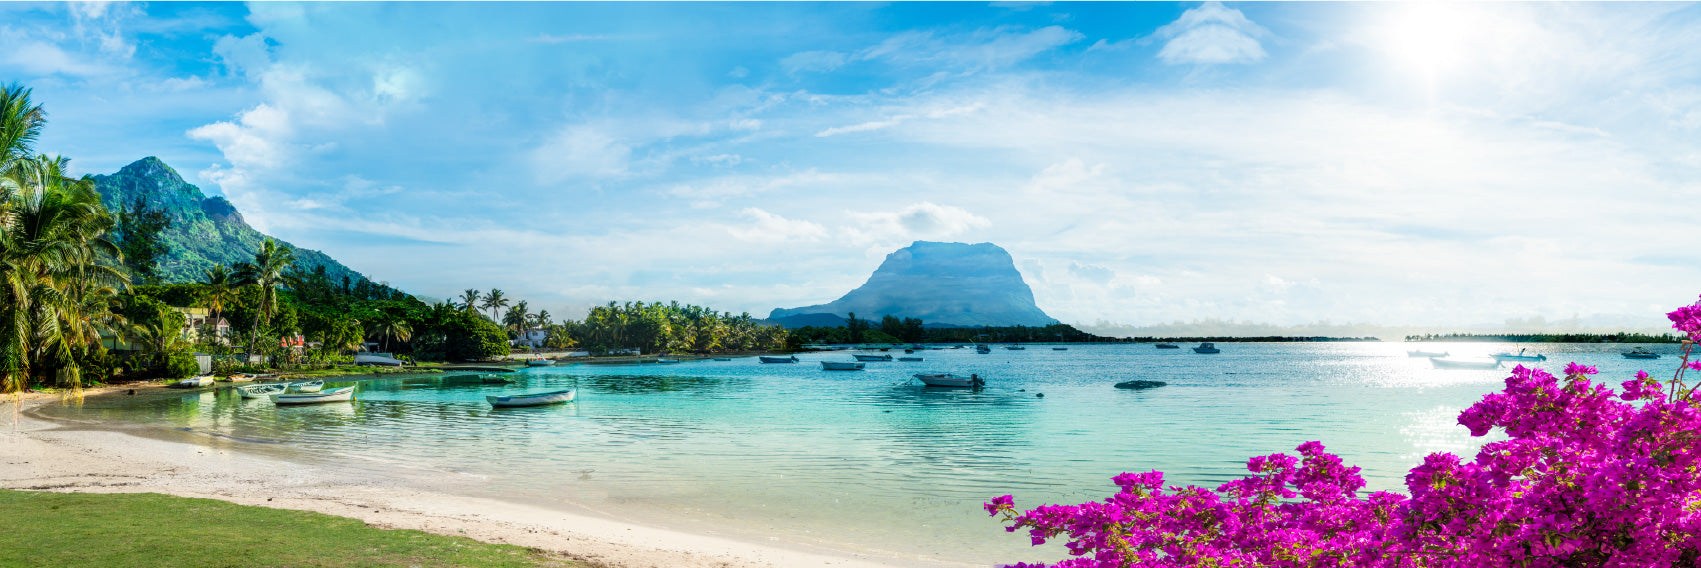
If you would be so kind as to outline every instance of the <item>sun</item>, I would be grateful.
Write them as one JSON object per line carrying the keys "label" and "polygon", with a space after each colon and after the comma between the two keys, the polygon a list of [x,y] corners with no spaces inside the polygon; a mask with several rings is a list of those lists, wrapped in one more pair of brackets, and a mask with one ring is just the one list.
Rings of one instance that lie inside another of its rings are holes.
{"label": "sun", "polygon": [[1471,6],[1454,3],[1418,2],[1401,5],[1391,13],[1385,29],[1384,47],[1395,60],[1418,74],[1433,86],[1443,76],[1467,63],[1470,56],[1468,41],[1479,20],[1479,16]]}

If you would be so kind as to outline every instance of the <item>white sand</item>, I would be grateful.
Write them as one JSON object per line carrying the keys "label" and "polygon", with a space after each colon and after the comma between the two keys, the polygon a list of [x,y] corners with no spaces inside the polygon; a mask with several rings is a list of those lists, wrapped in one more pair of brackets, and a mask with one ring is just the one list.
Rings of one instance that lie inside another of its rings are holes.
{"label": "white sand", "polygon": [[787,546],[792,543],[759,544],[711,535],[692,534],[597,517],[485,499],[422,491],[381,481],[355,480],[330,468],[294,463],[266,456],[188,443],[159,440],[31,417],[29,408],[58,402],[53,395],[25,395],[22,411],[9,400],[0,402],[0,488],[11,489],[103,493],[153,492],[188,497],[211,498],[240,504],[312,511],[359,519],[377,527],[411,529],[541,549],[598,566],[615,568],[712,567],[810,567],[969,566],[900,555],[817,553]]}

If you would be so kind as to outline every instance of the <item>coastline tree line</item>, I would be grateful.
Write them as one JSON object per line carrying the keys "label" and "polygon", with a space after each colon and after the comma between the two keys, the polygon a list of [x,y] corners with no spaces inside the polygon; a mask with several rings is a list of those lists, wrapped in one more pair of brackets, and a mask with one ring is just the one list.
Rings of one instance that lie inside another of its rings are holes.
{"label": "coastline tree line", "polygon": [[911,343],[952,343],[1067,342],[1076,343],[1125,341],[1120,339],[1101,337],[1084,332],[1065,324],[1055,324],[1044,326],[997,326],[965,327],[929,326],[921,319],[885,315],[878,321],[860,318],[853,312],[848,314],[844,326],[804,326],[790,331],[788,347],[795,349],[810,344]]}

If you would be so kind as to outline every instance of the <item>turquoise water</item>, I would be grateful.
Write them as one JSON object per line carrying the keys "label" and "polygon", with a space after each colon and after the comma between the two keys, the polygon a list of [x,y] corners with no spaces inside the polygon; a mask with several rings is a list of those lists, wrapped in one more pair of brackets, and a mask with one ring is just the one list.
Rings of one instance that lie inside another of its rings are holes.
{"label": "turquoise water", "polygon": [[[358,388],[356,402],[280,409],[263,400],[244,401],[227,391],[68,411],[86,417],[151,421],[256,443],[251,446],[323,459],[359,459],[375,476],[394,469],[469,494],[573,507],[674,527],[763,539],[773,537],[841,550],[877,549],[923,558],[979,563],[1060,559],[1059,549],[1035,551],[1023,536],[1007,534],[979,508],[990,497],[1013,493],[1019,506],[1100,499],[1115,491],[1109,478],[1122,471],[1162,470],[1172,482],[1214,486],[1243,475],[1245,459],[1319,439],[1348,463],[1363,467],[1371,489],[1400,490],[1404,473],[1430,451],[1470,454],[1480,443],[1454,422],[1459,411],[1499,387],[1509,371],[1435,371],[1425,359],[1406,357],[1406,349],[1445,350],[1464,357],[1514,348],[1504,344],[1224,344],[1217,356],[1138,345],[1073,345],[1065,352],[1041,345],[980,355],[968,349],[919,352],[924,363],[869,363],[866,372],[822,372],[817,360],[851,360],[848,352],[803,355],[801,364],[759,364],[755,358],[662,365],[576,365],[529,369],[507,376],[517,385],[490,385],[436,375],[344,383]],[[1569,360],[1595,365],[1614,383],[1644,368],[1662,377],[1674,363],[1675,346],[1652,346],[1668,357],[1653,362],[1622,359],[1623,345],[1532,345],[1551,359],[1536,365],[1558,372]],[[492,410],[484,395],[579,388],[579,402],[555,407]],[[916,372],[979,373],[990,385],[981,391],[926,388],[909,379]],[[1114,390],[1111,384],[1130,379],[1166,380],[1166,387],[1143,391]]]}

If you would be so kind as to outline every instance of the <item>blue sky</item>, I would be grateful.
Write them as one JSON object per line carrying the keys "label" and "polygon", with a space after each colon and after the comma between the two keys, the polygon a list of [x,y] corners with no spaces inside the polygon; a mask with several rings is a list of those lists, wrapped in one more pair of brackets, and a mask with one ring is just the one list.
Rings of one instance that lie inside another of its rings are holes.
{"label": "blue sky", "polygon": [[1539,316],[1660,325],[1663,313],[1701,293],[1695,202],[1701,195],[1701,9],[1689,4],[752,3],[0,4],[0,79],[27,84],[52,115],[40,149],[72,157],[79,172],[103,173],[156,154],[210,194],[226,194],[257,227],[404,289],[439,298],[494,286],[566,317],[604,300],[674,299],[765,316],[769,309],[826,302],[861,283],[887,253],[916,239],[997,243],[1012,252],[1043,309],[1065,321],[1143,324],[1210,318],[1292,325],[1318,321],[1457,326]]}

